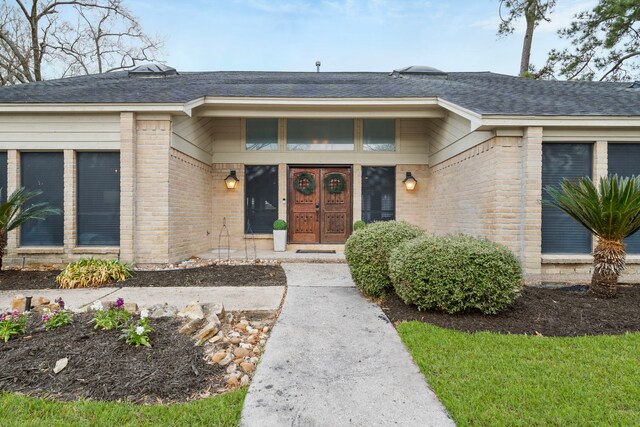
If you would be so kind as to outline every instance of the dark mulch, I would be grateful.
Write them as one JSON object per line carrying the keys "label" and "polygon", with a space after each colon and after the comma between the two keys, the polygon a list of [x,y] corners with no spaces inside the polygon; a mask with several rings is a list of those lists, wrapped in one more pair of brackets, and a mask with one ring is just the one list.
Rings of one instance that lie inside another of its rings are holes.
{"label": "dark mulch", "polygon": [[[31,339],[15,338],[6,343],[0,342],[0,390],[65,400],[76,400],[80,398],[104,401],[126,401],[146,403],[185,401],[221,383],[225,368],[207,364],[203,361],[203,347],[194,347],[192,339],[176,332],[181,322],[176,319],[153,319],[152,348],[130,346],[117,338],[120,332],[95,330],[89,322],[91,315],[75,315],[75,323],[45,333],[37,316],[30,316],[28,329]],[[56,375],[53,371],[56,361],[65,357],[69,359],[68,367]]]}
{"label": "dark mulch", "polygon": [[392,322],[418,320],[446,328],[469,332],[485,331],[503,333],[557,336],[606,335],[640,331],[640,285],[620,285],[618,292],[618,297],[614,299],[605,299],[597,298],[585,292],[588,288],[583,286],[569,287],[562,289],[549,289],[533,287],[526,287],[510,309],[497,315],[485,315],[478,313],[468,313],[451,315],[434,311],[419,311],[413,306],[406,305],[394,293],[381,302],[382,309]]}
{"label": "dark mulch", "polygon": [[[147,286],[151,287],[186,286],[281,286],[287,284],[283,269],[279,266],[247,265],[237,266],[215,265],[197,268],[160,271],[135,271],[132,277],[123,282],[114,283],[112,286],[138,287]],[[41,289],[58,288],[54,278],[60,273],[56,270],[44,271],[34,271],[2,270],[0,274],[0,290]]]}

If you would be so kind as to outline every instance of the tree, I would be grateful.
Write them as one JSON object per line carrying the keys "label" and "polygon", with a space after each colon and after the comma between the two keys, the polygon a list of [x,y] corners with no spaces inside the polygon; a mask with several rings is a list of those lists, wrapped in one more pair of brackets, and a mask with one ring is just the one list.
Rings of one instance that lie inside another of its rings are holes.
{"label": "tree", "polygon": [[559,31],[560,36],[571,41],[572,48],[550,51],[545,69],[547,75],[558,75],[570,80],[609,80],[613,81],[630,80],[639,77],[637,72],[640,67],[640,3],[636,0],[601,0],[592,10],[579,13],[569,27]]}
{"label": "tree", "polygon": [[29,220],[42,220],[47,216],[62,213],[59,209],[53,207],[45,202],[38,203],[25,207],[28,201],[34,197],[43,193],[39,190],[33,191],[29,191],[22,187],[17,189],[11,194],[6,202],[0,205],[0,243],[0,269],[2,269],[2,264],[4,253],[5,241],[7,232],[12,230]]}
{"label": "tree", "polygon": [[520,63],[520,76],[528,76],[531,68],[530,60],[533,36],[536,27],[543,21],[550,21],[549,15],[552,11],[555,5],[555,0],[500,0],[499,13],[501,21],[498,30],[498,35],[503,36],[513,34],[515,28],[514,23],[524,16],[526,24]]}
{"label": "tree", "polygon": [[615,175],[601,178],[597,189],[589,177],[582,178],[578,183],[565,179],[561,182],[560,187],[549,186],[544,189],[553,198],[547,203],[562,210],[592,232],[597,237],[597,243],[593,253],[593,272],[591,284],[591,292],[598,296],[609,298],[616,296],[618,277],[625,268],[626,254],[623,239],[640,230],[640,177],[622,178]]}
{"label": "tree", "polygon": [[15,4],[2,0],[0,7],[0,84],[22,83],[73,75],[99,73],[128,68],[142,62],[157,61],[162,47],[162,41],[157,37],[148,36],[142,29],[136,17],[122,4],[122,0],[33,0],[29,3],[25,0],[15,0]]}

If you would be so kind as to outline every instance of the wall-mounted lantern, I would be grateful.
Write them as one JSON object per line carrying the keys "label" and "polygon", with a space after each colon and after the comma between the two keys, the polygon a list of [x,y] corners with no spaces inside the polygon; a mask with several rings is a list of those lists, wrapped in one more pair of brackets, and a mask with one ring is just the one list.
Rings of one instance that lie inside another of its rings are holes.
{"label": "wall-mounted lantern", "polygon": [[413,177],[411,172],[406,172],[406,178],[402,181],[407,191],[413,191],[415,188],[417,184],[417,180]]}
{"label": "wall-mounted lantern", "polygon": [[233,190],[233,189],[237,188],[239,181],[238,177],[236,176],[236,172],[235,170],[231,170],[229,175],[224,179],[227,189],[229,189]]}

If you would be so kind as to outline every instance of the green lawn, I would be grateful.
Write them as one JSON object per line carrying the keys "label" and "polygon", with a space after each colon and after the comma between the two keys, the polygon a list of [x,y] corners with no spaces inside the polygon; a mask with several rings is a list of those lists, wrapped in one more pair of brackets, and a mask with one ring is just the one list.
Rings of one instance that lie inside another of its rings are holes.
{"label": "green lawn", "polygon": [[640,333],[617,336],[558,338],[484,333],[470,334],[448,330],[419,322],[408,322],[399,325],[398,332],[428,381],[453,418],[459,426],[581,426],[602,425],[623,426],[640,425]]}
{"label": "green lawn", "polygon": [[244,388],[229,393],[189,403],[160,406],[146,406],[122,403],[81,401],[75,402],[58,402],[21,396],[9,393],[0,393],[0,427],[17,426],[116,426],[120,427],[127,426],[237,426],[246,392]]}

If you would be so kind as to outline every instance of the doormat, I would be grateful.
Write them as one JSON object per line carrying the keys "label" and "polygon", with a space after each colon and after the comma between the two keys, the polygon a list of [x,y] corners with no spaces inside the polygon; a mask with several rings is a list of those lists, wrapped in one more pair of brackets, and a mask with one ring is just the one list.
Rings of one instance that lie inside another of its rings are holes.
{"label": "doormat", "polygon": [[300,249],[296,250],[296,253],[303,254],[334,254],[337,252],[334,250],[311,250]]}

